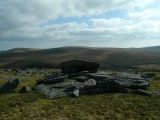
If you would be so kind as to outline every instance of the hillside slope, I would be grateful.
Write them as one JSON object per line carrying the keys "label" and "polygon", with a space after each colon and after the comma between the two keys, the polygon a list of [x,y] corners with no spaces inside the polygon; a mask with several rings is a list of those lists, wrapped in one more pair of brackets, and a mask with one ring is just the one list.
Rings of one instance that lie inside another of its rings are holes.
{"label": "hillside slope", "polygon": [[3,68],[34,68],[32,67],[41,68],[58,68],[58,64],[63,61],[67,60],[76,59],[85,59],[99,62],[100,63],[102,68],[121,68],[128,67],[126,68],[135,67],[138,65],[160,65],[160,48],[153,49],[147,48],[132,48],[128,49],[116,48],[106,48],[86,47],[60,47],[62,48],[42,49],[15,49],[7,51],[0,52],[0,67]]}

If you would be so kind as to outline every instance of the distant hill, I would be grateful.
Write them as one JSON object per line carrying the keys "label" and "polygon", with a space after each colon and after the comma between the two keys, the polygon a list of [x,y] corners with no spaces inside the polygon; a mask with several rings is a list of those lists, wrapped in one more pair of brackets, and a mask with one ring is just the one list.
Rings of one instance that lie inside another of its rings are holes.
{"label": "distant hill", "polygon": [[149,49],[160,49],[160,46],[152,46],[148,47],[144,47],[144,48]]}
{"label": "distant hill", "polygon": [[[64,47],[48,49],[41,49],[21,48],[17,48],[6,51],[0,52],[0,67],[3,68],[58,68],[58,64],[63,61],[67,60],[76,59],[85,59],[99,62],[101,64],[101,68],[133,68],[137,67],[144,68],[159,69],[160,63],[160,46],[155,46],[157,47],[137,48],[108,48],[88,47]],[[157,49],[152,49],[155,48]]]}
{"label": "distant hill", "polygon": [[15,52],[13,53],[22,52],[34,51],[41,50],[43,49],[33,48],[13,48],[15,49],[11,49],[4,52]]}

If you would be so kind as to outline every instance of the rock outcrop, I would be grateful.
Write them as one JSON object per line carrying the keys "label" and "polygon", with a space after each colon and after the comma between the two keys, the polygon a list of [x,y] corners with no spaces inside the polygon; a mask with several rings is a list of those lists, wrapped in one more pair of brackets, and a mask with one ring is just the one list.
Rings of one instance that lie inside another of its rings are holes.
{"label": "rock outcrop", "polygon": [[[48,97],[53,98],[69,95],[74,97],[78,97],[80,95],[94,94],[109,93],[122,93],[127,94],[131,91],[135,94],[150,96],[151,95],[144,90],[142,90],[151,85],[151,81],[146,78],[142,78],[142,76],[138,74],[131,74],[123,72],[112,73],[112,72],[97,71],[100,66],[100,64],[99,63],[83,60],[69,60],[71,61],[67,61],[60,63],[61,73],[55,73],[52,75],[47,76],[43,79],[37,80],[37,86],[34,88],[37,90],[41,90],[43,94],[47,95]],[[67,82],[63,82],[67,79]]]}
{"label": "rock outcrop", "polygon": [[[36,86],[35,89],[37,90],[41,90],[43,94],[47,95],[48,97],[53,98],[69,95],[72,96],[77,97],[80,95],[94,94],[109,93],[122,93],[126,94],[130,93],[130,90],[132,90],[134,94],[140,94],[144,95],[145,94],[144,90],[142,91],[138,90],[140,89],[144,89],[149,86],[150,86],[151,82],[150,80],[144,78],[138,77],[134,77],[134,74],[130,75],[114,74],[114,75],[110,73],[99,71],[95,73],[88,73],[90,72],[83,73],[83,77],[81,78],[85,78],[89,79],[85,81],[83,80],[79,82],[74,79],[77,78],[81,77],[81,73],[79,77],[71,78],[68,77],[68,73],[64,74],[63,75],[63,76],[67,76],[66,78],[69,80],[70,78],[70,81],[66,82],[61,82],[57,83],[51,82],[45,82]],[[57,76],[54,78],[58,80],[59,77]],[[43,79],[48,79],[48,77],[47,77]],[[59,73],[60,76],[63,74]],[[53,74],[52,77],[54,76]]]}

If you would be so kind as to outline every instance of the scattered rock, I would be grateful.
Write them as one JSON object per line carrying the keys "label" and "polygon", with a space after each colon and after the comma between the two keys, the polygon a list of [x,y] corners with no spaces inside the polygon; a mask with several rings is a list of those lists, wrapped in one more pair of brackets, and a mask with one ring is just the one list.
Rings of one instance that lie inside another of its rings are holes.
{"label": "scattered rock", "polygon": [[20,73],[22,71],[19,69],[12,69],[12,72],[16,73]]}
{"label": "scattered rock", "polygon": [[19,84],[19,79],[17,78],[15,79],[9,80],[9,81],[0,86],[0,93],[9,92],[13,91]]}
{"label": "scattered rock", "polygon": [[152,90],[150,91],[159,96],[160,96],[160,90]]}
{"label": "scattered rock", "polygon": [[31,88],[24,86],[20,89],[19,93],[25,93],[31,90]]}
{"label": "scattered rock", "polygon": [[8,76],[2,76],[2,78],[8,78]]}
{"label": "scattered rock", "polygon": [[76,97],[80,96],[79,95],[79,90],[77,89],[75,90],[71,93],[71,96]]}
{"label": "scattered rock", "polygon": [[83,71],[94,71],[92,70],[97,71],[98,71],[98,69],[100,66],[100,64],[96,62],[84,60],[80,60],[76,59],[75,60],[71,60],[60,63],[59,66],[60,67],[62,71],[60,72],[65,73],[71,73]]}

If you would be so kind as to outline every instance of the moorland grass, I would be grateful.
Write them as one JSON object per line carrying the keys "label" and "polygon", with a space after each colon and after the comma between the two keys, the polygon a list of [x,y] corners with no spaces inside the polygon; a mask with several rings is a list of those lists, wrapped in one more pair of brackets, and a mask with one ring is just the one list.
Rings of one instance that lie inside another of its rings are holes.
{"label": "moorland grass", "polygon": [[[21,80],[19,85],[13,92],[9,93],[0,94],[0,120],[38,120],[95,120],[153,120],[151,119],[160,120],[160,96],[151,95],[151,97],[143,96],[132,94],[127,94],[115,93],[95,95],[82,95],[76,98],[69,97],[65,97],[53,99],[48,98],[37,91],[31,91],[27,93],[23,94],[19,94],[18,92],[23,85],[31,87],[35,85],[35,80],[44,76],[40,74],[38,75],[29,74],[25,80]],[[147,89],[149,90],[156,89],[160,89],[160,80],[152,80],[152,85]],[[0,77],[5,74],[8,76],[14,74],[11,72],[4,73],[2,71]],[[7,78],[0,78],[0,84],[8,80]],[[157,71],[156,75],[159,76],[159,74]],[[18,76],[22,76],[22,74],[18,74]]]}

